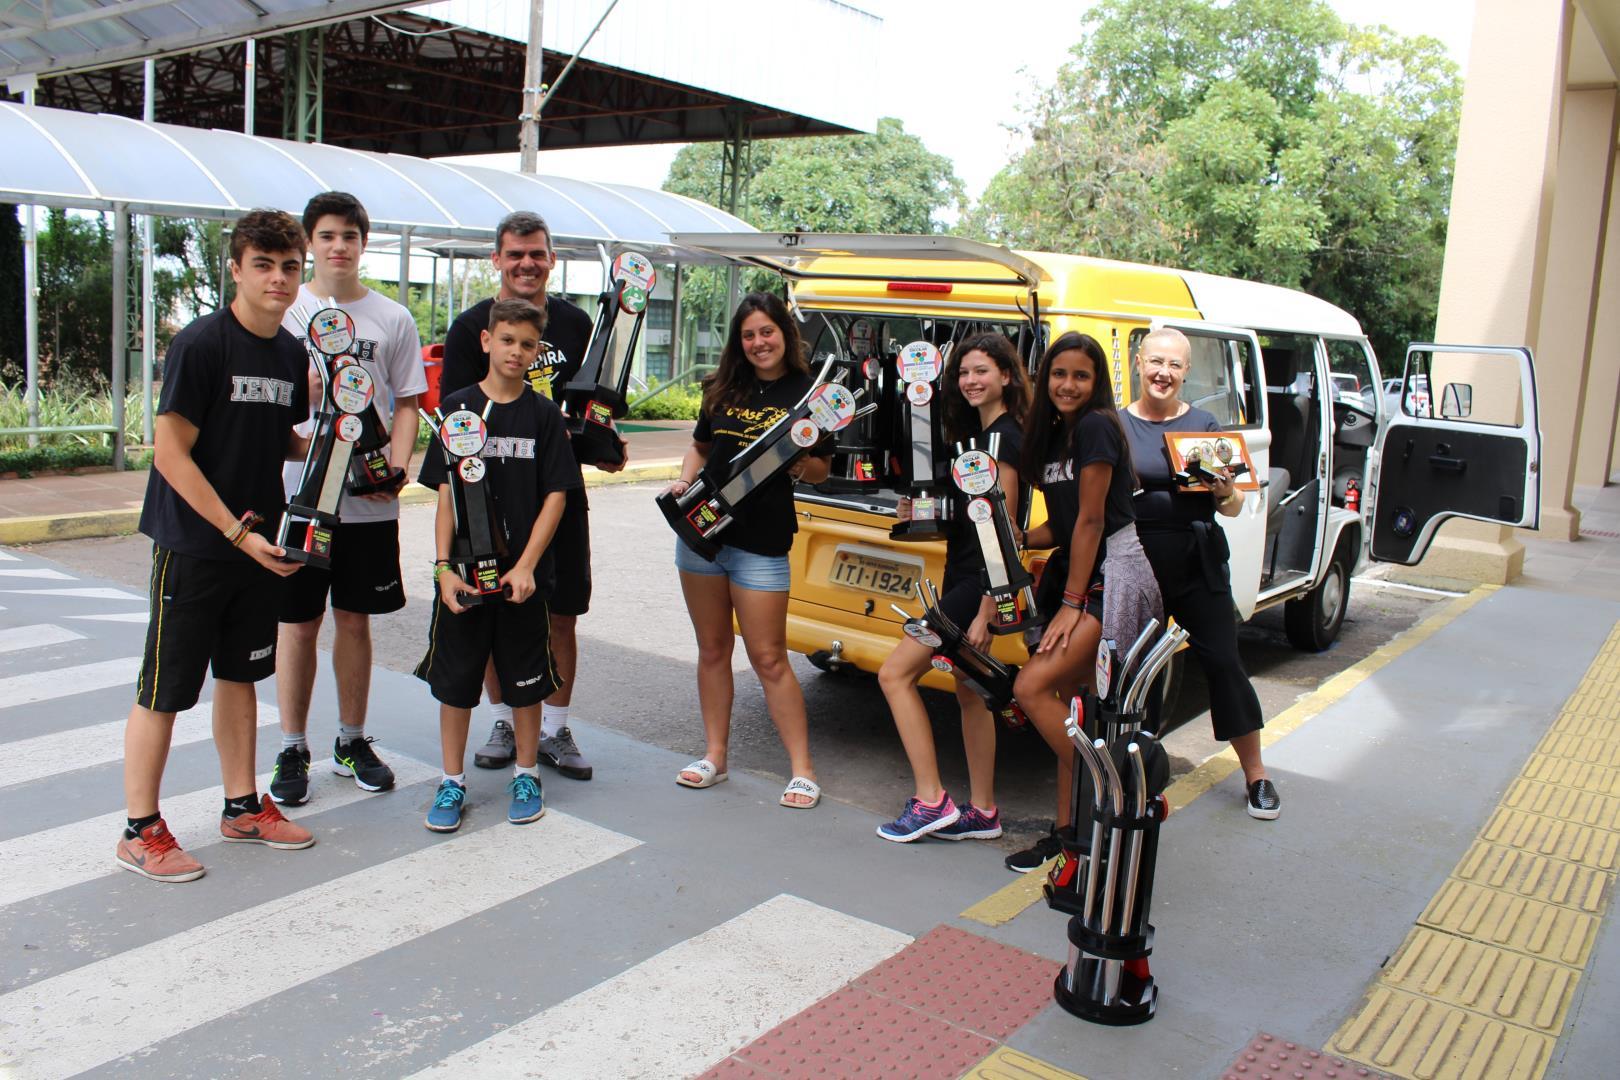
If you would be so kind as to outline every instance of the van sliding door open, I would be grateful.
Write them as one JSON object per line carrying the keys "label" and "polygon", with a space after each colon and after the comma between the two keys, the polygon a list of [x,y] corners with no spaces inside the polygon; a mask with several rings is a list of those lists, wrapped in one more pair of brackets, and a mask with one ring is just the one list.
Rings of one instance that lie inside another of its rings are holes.
{"label": "van sliding door open", "polygon": [[1380,473],[1374,499],[1370,555],[1377,560],[1413,565],[1423,558],[1439,526],[1448,518],[1456,517],[1534,529],[1539,523],[1541,441],[1532,355],[1523,347],[1460,346],[1423,343],[1409,346],[1403,383],[1380,441]]}

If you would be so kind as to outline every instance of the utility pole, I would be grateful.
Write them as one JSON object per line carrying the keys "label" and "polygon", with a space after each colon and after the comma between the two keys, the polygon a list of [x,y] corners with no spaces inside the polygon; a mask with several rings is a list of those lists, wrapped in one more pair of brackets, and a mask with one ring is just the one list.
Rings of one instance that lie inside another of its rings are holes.
{"label": "utility pole", "polygon": [[524,83],[522,90],[523,104],[520,116],[520,172],[533,175],[537,169],[541,99],[543,88],[543,55],[542,42],[543,0],[530,0],[530,22],[525,64]]}

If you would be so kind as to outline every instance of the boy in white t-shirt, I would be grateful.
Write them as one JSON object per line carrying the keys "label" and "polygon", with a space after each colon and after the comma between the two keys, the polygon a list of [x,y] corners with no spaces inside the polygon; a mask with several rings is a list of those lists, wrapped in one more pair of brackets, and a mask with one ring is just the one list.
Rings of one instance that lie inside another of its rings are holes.
{"label": "boy in white t-shirt", "polygon": [[[289,580],[281,601],[276,674],[283,744],[269,789],[276,802],[298,806],[307,800],[311,755],[305,735],[317,664],[316,644],[329,594],[334,618],[332,663],[339,704],[339,731],[333,748],[333,770],[368,791],[386,791],[394,786],[394,774],[377,756],[364,732],[372,659],[369,616],[397,611],[406,604],[399,561],[398,489],[379,494],[341,497],[329,571],[307,567]],[[389,462],[408,469],[418,427],[416,400],[427,388],[417,327],[407,308],[360,283],[360,263],[369,231],[369,216],[354,195],[327,191],[309,200],[302,217],[313,261],[313,280],[302,286],[283,323],[300,341],[307,336],[307,317],[335,302],[355,323],[355,354],[373,377],[378,408],[390,430]],[[289,463],[283,476],[289,496],[295,491],[301,466]]]}

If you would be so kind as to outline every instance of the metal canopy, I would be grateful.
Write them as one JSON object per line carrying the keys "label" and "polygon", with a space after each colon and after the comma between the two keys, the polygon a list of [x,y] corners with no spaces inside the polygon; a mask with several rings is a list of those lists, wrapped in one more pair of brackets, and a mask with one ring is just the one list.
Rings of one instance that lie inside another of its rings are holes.
{"label": "metal canopy", "polygon": [[[673,233],[670,240],[685,249],[707,253],[714,257],[758,265],[792,279],[886,280],[891,275],[847,272],[836,267],[815,267],[808,265],[825,258],[977,263],[999,271],[984,278],[970,278],[953,271],[948,277],[953,282],[980,284],[1013,284],[1030,287],[1051,277],[1040,265],[1008,248],[951,236],[902,236],[797,232],[775,233],[750,232],[741,236],[728,233]],[[907,280],[933,280],[908,273]]]}
{"label": "metal canopy", "polygon": [[365,203],[375,232],[410,233],[412,246],[466,249],[470,242],[488,244],[499,219],[514,209],[534,210],[547,219],[556,249],[568,253],[594,253],[598,244],[633,246],[650,256],[695,261],[671,243],[671,233],[696,230],[720,236],[754,231],[744,221],[694,200],[658,190],[550,176],[529,176],[487,168],[177,126],[0,102],[0,144],[8,149],[0,177],[0,202],[231,220],[253,207],[275,207],[299,214],[310,196],[325,190],[347,190]]}

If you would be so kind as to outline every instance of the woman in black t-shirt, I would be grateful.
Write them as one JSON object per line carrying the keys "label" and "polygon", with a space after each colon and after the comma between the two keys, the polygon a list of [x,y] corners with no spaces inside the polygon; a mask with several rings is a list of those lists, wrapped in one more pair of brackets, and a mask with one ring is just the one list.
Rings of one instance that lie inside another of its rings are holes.
{"label": "woman in black t-shirt", "polygon": [[[931,724],[916,685],[931,666],[933,649],[904,636],[880,669],[879,679],[912,768],[916,789],[897,820],[877,827],[879,837],[903,843],[931,834],[947,839],[992,839],[1002,834],[992,786],[996,739],[994,720],[978,693],[956,682],[970,780],[971,802],[958,807],[944,789],[939,772]],[[940,384],[945,436],[952,442],[993,434],[999,435],[998,476],[1011,518],[1017,522],[1020,504],[1019,460],[1022,440],[1021,427],[1031,395],[1029,379],[1016,348],[1003,334],[990,332],[967,338],[954,348]],[[984,587],[984,562],[977,537],[964,512],[966,498],[953,489],[956,504],[948,535],[940,609],[956,624],[967,628],[968,641],[982,650],[990,647],[989,621],[994,609]],[[901,516],[906,517],[906,500],[902,500]]]}
{"label": "woman in black t-shirt", "polygon": [[[725,780],[732,700],[733,616],[790,761],[791,779],[780,801],[790,808],[814,808],[820,797],[809,750],[807,718],[802,690],[789,662],[786,645],[786,617],[790,579],[788,556],[797,527],[793,505],[793,482],[818,483],[828,475],[827,458],[808,455],[755,491],[720,535],[721,552],[711,563],[676,541],[676,564],[698,644],[698,691],[706,738],[706,754],[681,771],[676,781],[685,787],[704,788]],[[683,494],[712,454],[729,460],[765,432],[801,400],[812,384],[798,328],[782,299],[767,293],[751,293],[738,305],[717,370],[704,380],[702,410],[678,478],[669,491]]]}
{"label": "woman in black t-shirt", "polygon": [[1007,857],[1006,866],[1018,872],[1031,871],[1059,852],[1057,830],[1069,826],[1073,748],[1064,729],[1071,698],[1094,679],[1096,655],[1105,625],[1114,640],[1133,641],[1149,618],[1162,618],[1162,605],[1152,573],[1135,535],[1132,496],[1134,477],[1103,350],[1092,336],[1068,331],[1047,348],[1035,381],[1036,393],[1024,447],[1025,471],[1039,483],[1048,511],[1047,520],[1026,533],[1027,547],[1055,549],[1042,575],[1042,614],[1050,614],[1037,647],[1015,682],[1016,701],[1059,758],[1055,829],[1029,849]]}

